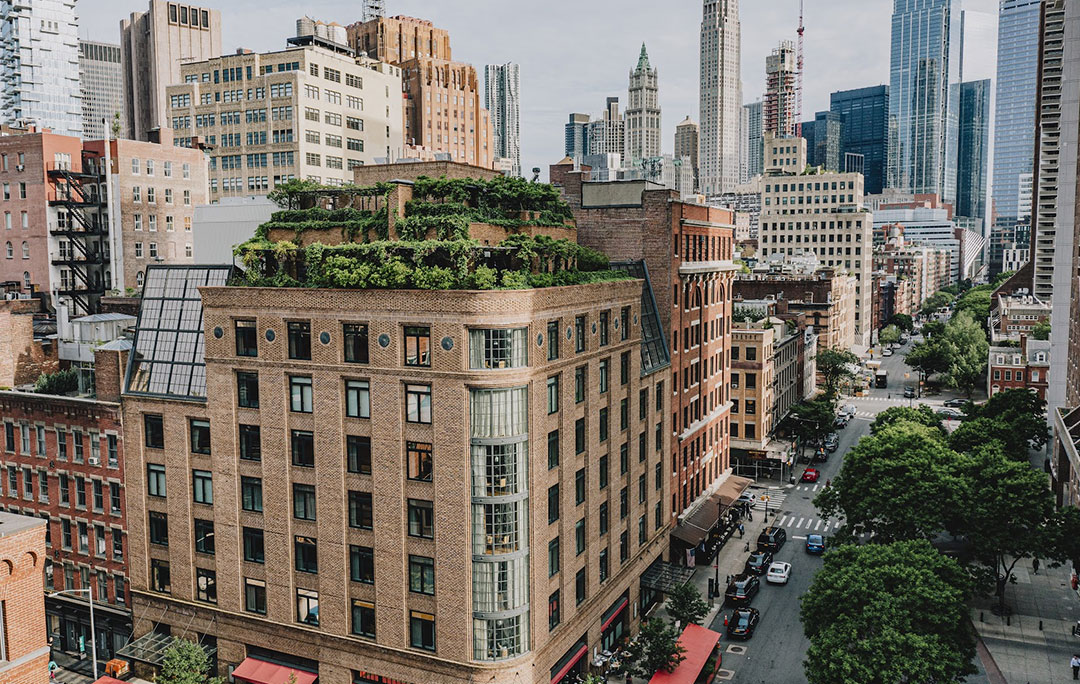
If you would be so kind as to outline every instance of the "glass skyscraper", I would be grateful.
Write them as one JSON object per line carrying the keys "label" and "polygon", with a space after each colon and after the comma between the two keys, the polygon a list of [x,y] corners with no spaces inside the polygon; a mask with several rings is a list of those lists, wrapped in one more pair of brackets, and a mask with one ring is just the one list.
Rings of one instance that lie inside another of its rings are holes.
{"label": "glass skyscraper", "polygon": [[81,137],[83,131],[82,102],[79,73],[78,29],[75,0],[36,0],[32,3],[0,2],[0,119],[0,123],[12,125],[34,125],[51,128],[55,133]]}
{"label": "glass skyscraper", "polygon": [[864,189],[866,194],[880,194],[884,186],[887,157],[889,101],[890,97],[889,86],[882,85],[831,93],[830,110],[841,117],[841,159],[850,154],[862,155],[864,162]]}
{"label": "glass skyscraper", "polygon": [[1011,241],[1017,223],[1026,221],[1019,208],[1024,204],[1030,213],[1030,199],[1022,203],[1021,186],[1030,189],[1034,150],[1035,104],[1038,75],[1038,57],[1040,14],[1040,0],[1002,0],[999,13],[992,200],[997,217],[991,230],[989,256],[991,275],[1001,271],[1003,244]]}
{"label": "glass skyscraper", "polygon": [[990,79],[962,83],[960,87],[960,98],[957,191],[955,214],[960,217],[977,218],[981,229],[986,215],[986,200],[988,175],[991,84]]}
{"label": "glass skyscraper", "polygon": [[887,186],[904,192],[938,194],[946,203],[955,201],[957,160],[961,30],[960,12],[961,0],[894,0],[891,31],[891,46]]}

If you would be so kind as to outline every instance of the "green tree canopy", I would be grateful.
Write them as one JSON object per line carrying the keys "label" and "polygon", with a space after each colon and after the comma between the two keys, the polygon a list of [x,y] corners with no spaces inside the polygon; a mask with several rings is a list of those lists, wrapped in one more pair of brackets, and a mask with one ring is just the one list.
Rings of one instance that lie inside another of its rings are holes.
{"label": "green tree canopy", "polygon": [[944,333],[945,327],[945,323],[939,320],[935,319],[924,323],[921,331],[925,339],[937,337]]}
{"label": "green tree canopy", "polygon": [[677,642],[680,635],[674,627],[659,619],[655,618],[643,623],[635,643],[629,650],[627,656],[628,668],[641,677],[649,679],[658,671],[672,672],[684,658],[685,649]]}
{"label": "green tree canopy", "polygon": [[930,539],[943,531],[956,529],[958,522],[959,508],[967,497],[968,483],[964,478],[962,457],[946,446],[939,430],[915,423],[901,422],[881,429],[875,435],[863,437],[845,456],[841,470],[831,486],[820,491],[814,502],[824,518],[841,517],[845,521],[833,537],[842,540],[849,540],[863,533],[871,533],[875,541],[885,542],[912,539]]}
{"label": "green tree canopy", "polygon": [[878,336],[879,342],[882,344],[892,344],[898,342],[900,337],[900,331],[899,327],[893,324],[889,324],[880,330]]}
{"label": "green tree canopy", "polygon": [[913,409],[905,406],[893,406],[878,414],[870,427],[871,434],[875,434],[885,428],[897,423],[906,422],[918,424],[938,430],[943,437],[944,432],[941,418],[928,405],[920,405]]}
{"label": "green tree canopy", "polygon": [[192,641],[176,637],[165,652],[161,670],[156,679],[157,684],[223,684],[223,678],[210,675],[211,667],[211,661],[205,650],[199,645]]}
{"label": "green tree canopy", "polygon": [[966,292],[957,299],[955,313],[968,312],[974,320],[983,326],[987,326],[987,320],[989,316],[993,287],[984,285],[972,289]]}
{"label": "green tree canopy", "polygon": [[700,593],[694,584],[688,582],[674,588],[668,596],[666,607],[670,616],[679,622],[683,626],[690,624],[700,625],[709,611],[709,606],[701,597]]}
{"label": "green tree canopy", "polygon": [[1007,453],[1020,460],[1027,462],[1029,448],[1040,448],[1047,443],[1048,433],[1045,418],[1045,402],[1032,392],[1025,389],[1009,389],[996,394],[981,406],[972,404],[968,408],[969,420],[963,423],[950,435],[950,444],[956,451],[969,451],[996,440]]}
{"label": "green tree canopy", "polygon": [[832,431],[835,418],[835,402],[823,395],[816,398],[793,405],[788,420],[789,427],[799,439],[801,447],[813,441],[822,439]]}
{"label": "green tree canopy", "polygon": [[905,314],[896,314],[889,319],[888,323],[897,326],[902,332],[911,332],[914,327],[914,322],[912,316]]}
{"label": "green tree canopy", "polygon": [[1035,340],[1045,341],[1049,340],[1051,330],[1051,326],[1048,320],[1039,321],[1035,326],[1032,327],[1031,334]]}
{"label": "green tree canopy", "polygon": [[[939,373],[945,373],[951,368],[952,348],[944,342],[941,335],[928,338],[912,347],[905,357],[907,365],[919,371],[927,377]],[[924,328],[929,327],[929,322]]]}
{"label": "green tree canopy", "polygon": [[943,307],[947,306],[955,299],[954,295],[948,293],[943,290],[930,296],[924,302],[921,311],[923,315],[929,315],[934,313]]}
{"label": "green tree canopy", "polygon": [[825,393],[827,397],[833,398],[837,395],[841,381],[845,378],[853,377],[854,373],[851,367],[860,365],[858,357],[850,351],[828,348],[819,349],[816,357],[817,371],[822,374],[825,381]]}
{"label": "green tree canopy", "polygon": [[949,369],[945,373],[946,382],[949,386],[964,391],[969,398],[976,388],[984,386],[989,347],[984,328],[978,324],[968,311],[963,311],[956,314],[948,323],[942,338],[951,350]]}
{"label": "green tree canopy", "polygon": [[804,666],[809,684],[833,684],[855,682],[862,684],[897,684],[903,682],[960,682],[975,670],[971,663],[976,649],[966,605],[971,583],[958,563],[938,552],[926,540],[912,540],[888,544],[848,545],[833,549],[824,558],[824,565],[802,598],[801,619],[811,643]]}

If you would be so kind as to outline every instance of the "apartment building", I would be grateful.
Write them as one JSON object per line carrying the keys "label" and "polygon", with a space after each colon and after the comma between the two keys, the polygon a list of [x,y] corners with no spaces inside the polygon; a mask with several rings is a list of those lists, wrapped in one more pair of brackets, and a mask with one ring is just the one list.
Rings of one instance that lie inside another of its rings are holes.
{"label": "apartment building", "polygon": [[354,168],[383,158],[397,157],[402,146],[401,69],[369,58],[353,56],[347,46],[329,47],[308,36],[292,39],[297,45],[284,50],[260,54],[245,52],[181,65],[181,82],[168,88],[168,121],[176,137],[173,143],[182,147],[206,145],[212,148],[209,160],[209,194],[211,202],[224,197],[264,193],[290,179],[306,179],[328,185],[351,184]]}
{"label": "apartment building", "polygon": [[46,550],[44,542],[44,522],[23,516],[0,513],[0,556],[6,559],[7,571],[0,581],[0,599],[5,611],[3,649],[4,658],[0,662],[0,677],[6,684],[36,684],[42,680],[42,673],[47,671],[50,658],[50,650],[44,629],[43,606],[39,598],[42,586],[42,569]]}
{"label": "apartment building", "polygon": [[1019,341],[1022,337],[1030,335],[1033,328],[1041,323],[1049,323],[1051,315],[1051,305],[1036,296],[1023,291],[1010,293],[999,289],[992,296],[989,326],[992,341],[996,342],[1004,340]]}
{"label": "apartment building", "polygon": [[853,275],[855,279],[855,301],[854,314],[855,344],[865,346],[869,344],[872,325],[872,239],[873,215],[863,207],[863,176],[859,173],[806,173],[806,141],[802,138],[779,139],[766,135],[765,148],[766,175],[763,179],[762,209],[759,230],[759,248],[762,259],[773,254],[793,255],[815,253],[821,264]]}
{"label": "apartment building", "polygon": [[987,388],[990,396],[1011,389],[1028,389],[1037,395],[1040,400],[1046,400],[1051,358],[1053,352],[1049,340],[1037,340],[1026,334],[1020,336],[1019,346],[1000,346],[994,343],[989,347],[987,374]]}
{"label": "apartment building", "polygon": [[754,273],[740,276],[733,281],[732,289],[734,302],[766,301],[775,303],[778,308],[771,314],[783,318],[801,313],[807,325],[813,326],[822,346],[833,349],[848,350],[855,344],[855,328],[854,323],[856,282],[853,276],[838,271],[834,268],[823,268],[807,274]]}
{"label": "apartment building", "polygon": [[[901,287],[906,287],[905,310],[897,310],[896,313],[913,314],[921,308],[923,302],[951,282],[951,269],[952,253],[947,249],[918,243],[905,241],[903,233],[898,229],[894,229],[887,243],[874,248],[874,269],[887,280],[891,277],[906,284]],[[882,320],[888,320],[888,315]]]}

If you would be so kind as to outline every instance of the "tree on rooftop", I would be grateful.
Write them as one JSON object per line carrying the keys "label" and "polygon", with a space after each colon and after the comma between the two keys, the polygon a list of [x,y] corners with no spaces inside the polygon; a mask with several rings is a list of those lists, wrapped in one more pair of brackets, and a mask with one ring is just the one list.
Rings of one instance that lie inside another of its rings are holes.
{"label": "tree on rooftop", "polygon": [[1036,340],[1045,341],[1049,340],[1051,328],[1049,320],[1042,320],[1032,327],[1031,334],[1032,338]]}

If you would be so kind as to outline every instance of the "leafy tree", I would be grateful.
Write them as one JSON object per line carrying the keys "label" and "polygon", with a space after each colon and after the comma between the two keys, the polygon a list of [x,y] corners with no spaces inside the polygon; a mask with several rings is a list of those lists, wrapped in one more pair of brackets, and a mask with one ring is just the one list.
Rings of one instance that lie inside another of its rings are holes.
{"label": "leafy tree", "polygon": [[922,333],[925,339],[930,339],[939,336],[944,333],[945,327],[944,321],[936,320],[927,321],[922,327]]}
{"label": "leafy tree", "polygon": [[1046,557],[1062,562],[1069,562],[1073,569],[1080,569],[1080,509],[1072,506],[1067,506],[1056,511],[1055,518],[1049,528],[1049,541],[1046,553]]}
{"label": "leafy tree", "polygon": [[852,366],[858,367],[859,361],[858,357],[850,351],[828,348],[820,350],[816,356],[817,370],[825,379],[825,393],[827,397],[833,398],[837,395],[841,381],[846,378],[854,377]]}
{"label": "leafy tree", "polygon": [[995,276],[989,283],[996,290],[1002,283],[1015,274],[1015,271],[1003,271]]}
{"label": "leafy tree", "polygon": [[78,371],[74,368],[70,368],[57,371],[51,374],[41,373],[35,382],[34,391],[37,393],[58,395],[67,393],[78,389]]}
{"label": "leafy tree", "polygon": [[914,327],[914,322],[912,316],[905,314],[896,314],[889,319],[888,323],[897,326],[902,332],[911,332]]}
{"label": "leafy tree", "polygon": [[920,405],[916,408],[911,408],[904,406],[893,406],[878,414],[869,428],[872,435],[892,425],[903,422],[914,423],[938,430],[944,437],[944,432],[941,418],[927,405]]}
{"label": "leafy tree", "polygon": [[211,662],[205,650],[199,645],[192,641],[176,637],[165,652],[161,671],[156,680],[157,684],[224,684],[222,677],[210,676]]}
{"label": "leafy tree", "polygon": [[1013,571],[1017,563],[1038,554],[1053,553],[1055,536],[1052,525],[1055,514],[1053,500],[1044,475],[1030,467],[1029,463],[1012,460],[995,444],[978,449],[968,456],[967,480],[972,484],[960,509],[963,519],[959,531],[969,540],[975,563],[974,575],[984,587],[993,587],[1000,605],[1004,609],[1006,588],[1013,580]]}
{"label": "leafy tree", "polygon": [[974,390],[984,384],[989,347],[985,331],[972,317],[968,310],[956,314],[947,325],[942,339],[951,349],[950,367],[944,375],[948,386],[964,391],[969,398]]}
{"label": "leafy tree", "polygon": [[643,623],[635,645],[628,650],[628,668],[637,675],[649,679],[658,671],[672,672],[684,658],[685,649],[678,642],[679,634],[673,627],[662,620],[654,618]]}
{"label": "leafy tree", "polygon": [[900,330],[897,325],[890,324],[879,331],[878,339],[881,344],[892,344],[898,342],[900,337]]}
{"label": "leafy tree", "polygon": [[969,420],[962,424],[950,437],[951,447],[958,451],[969,451],[996,439],[1008,454],[1026,462],[1029,448],[1040,448],[1047,443],[1048,433],[1045,418],[1046,402],[1027,389],[1009,389],[992,396],[983,406],[969,405],[968,410]]}
{"label": "leafy tree", "polygon": [[942,308],[949,305],[955,298],[953,295],[941,290],[927,298],[924,302],[921,311],[923,315],[930,315]]}
{"label": "leafy tree", "polygon": [[[925,377],[929,377],[937,373],[945,373],[951,368],[952,348],[944,342],[939,335],[914,345],[904,358],[907,365],[917,370]],[[924,329],[929,326],[931,324],[927,324]]]}
{"label": "leafy tree", "polygon": [[886,542],[911,539],[931,539],[943,531],[956,529],[958,522],[959,508],[965,500],[968,485],[964,478],[962,457],[946,446],[939,430],[914,423],[901,422],[881,429],[874,435],[865,437],[845,456],[841,470],[830,487],[821,490],[814,502],[824,518],[840,516],[845,521],[833,537],[844,540],[869,532],[876,541]]}
{"label": "leafy tree", "polygon": [[979,286],[968,291],[957,299],[954,316],[962,312],[968,312],[975,320],[985,327],[990,313],[991,298],[993,290],[992,286]]}
{"label": "leafy tree", "polygon": [[703,600],[696,586],[688,582],[673,589],[667,598],[667,612],[683,626],[690,624],[700,625],[707,614],[709,610],[708,604]]}
{"label": "leafy tree", "polygon": [[293,179],[276,185],[267,195],[267,198],[276,204],[281,208],[287,210],[292,210],[299,209],[299,198],[301,192],[317,190],[323,186],[311,180]]}
{"label": "leafy tree", "polygon": [[975,670],[972,664],[975,649],[966,602],[970,592],[970,581],[957,562],[939,553],[924,539],[885,544],[851,545],[837,547],[824,557],[824,565],[802,599],[801,618],[810,645],[804,665],[809,684],[835,684],[839,682],[858,682],[862,684],[896,684],[900,682],[960,682]]}
{"label": "leafy tree", "polygon": [[835,402],[824,396],[793,405],[787,420],[791,430],[798,437],[800,448],[804,447],[808,444],[822,439],[833,430],[833,423],[835,419]]}
{"label": "leafy tree", "polygon": [[1043,320],[1032,327],[1031,334],[1035,340],[1045,341],[1049,340],[1051,330],[1051,326],[1048,320]]}

